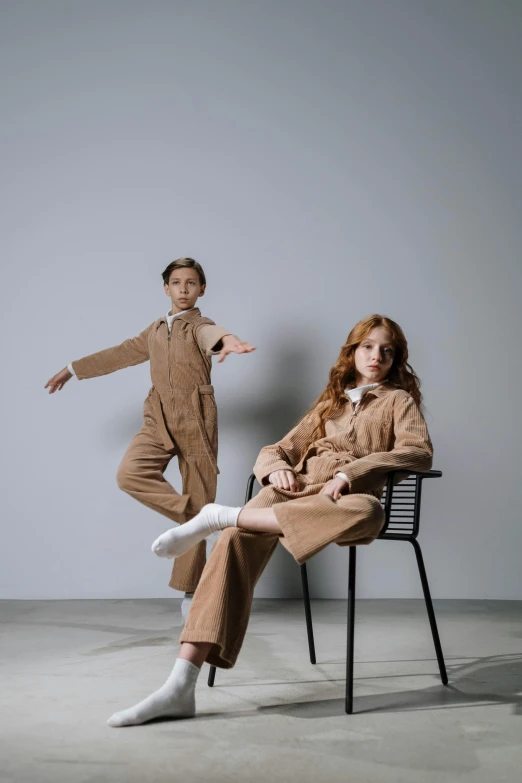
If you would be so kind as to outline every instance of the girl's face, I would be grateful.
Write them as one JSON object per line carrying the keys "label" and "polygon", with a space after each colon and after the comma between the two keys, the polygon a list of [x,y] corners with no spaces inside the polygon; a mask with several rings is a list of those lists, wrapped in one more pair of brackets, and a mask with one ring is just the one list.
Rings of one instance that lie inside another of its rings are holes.
{"label": "girl's face", "polygon": [[378,383],[385,379],[392,366],[395,352],[391,334],[383,327],[375,327],[357,347],[354,354],[356,373],[356,386]]}

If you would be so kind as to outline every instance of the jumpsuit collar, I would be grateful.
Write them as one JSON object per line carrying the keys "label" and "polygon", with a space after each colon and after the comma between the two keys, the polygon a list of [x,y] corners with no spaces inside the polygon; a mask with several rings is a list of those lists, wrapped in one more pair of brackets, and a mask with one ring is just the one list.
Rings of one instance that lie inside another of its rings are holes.
{"label": "jumpsuit collar", "polygon": [[[179,314],[176,314],[175,319],[178,319],[189,322],[194,320],[201,315],[199,308],[195,307],[189,310],[180,312]],[[156,325],[157,330],[161,324],[164,323],[168,325],[168,321],[166,315],[157,320]]]}
{"label": "jumpsuit collar", "polygon": [[345,393],[356,409],[357,409],[362,399],[368,394],[371,396],[380,397],[397,387],[386,380],[384,380],[379,383],[353,388],[345,388]]}
{"label": "jumpsuit collar", "polygon": [[177,313],[172,314],[169,312],[167,312],[166,317],[167,320],[172,320],[183,315],[184,315],[194,309],[194,307],[186,310],[181,311]]}
{"label": "jumpsuit collar", "polygon": [[382,384],[379,383],[375,383],[357,387],[352,389],[348,388],[345,389],[345,393],[352,403],[358,405],[362,399],[368,391],[372,391]]}
{"label": "jumpsuit collar", "polygon": [[169,332],[171,331],[173,322],[175,319],[179,318],[192,311],[195,308],[189,308],[189,309],[172,314],[168,312],[166,315],[166,319]]}

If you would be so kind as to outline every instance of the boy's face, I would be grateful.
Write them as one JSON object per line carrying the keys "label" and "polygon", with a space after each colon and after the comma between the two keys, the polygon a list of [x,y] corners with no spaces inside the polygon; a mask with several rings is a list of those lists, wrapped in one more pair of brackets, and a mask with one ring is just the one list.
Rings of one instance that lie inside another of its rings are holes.
{"label": "boy's face", "polygon": [[205,289],[205,285],[201,285],[197,271],[190,268],[180,268],[172,270],[168,285],[164,284],[165,294],[171,298],[172,306],[172,312],[174,313],[189,309],[193,307],[199,297],[204,295]]}

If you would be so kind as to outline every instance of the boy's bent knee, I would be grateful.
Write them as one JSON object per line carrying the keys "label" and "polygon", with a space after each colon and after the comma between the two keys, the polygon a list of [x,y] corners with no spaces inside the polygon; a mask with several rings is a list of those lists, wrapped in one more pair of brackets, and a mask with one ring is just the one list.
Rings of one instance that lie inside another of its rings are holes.
{"label": "boy's bent knee", "polygon": [[119,467],[116,474],[116,479],[118,487],[123,491],[128,493],[133,491],[136,487],[135,477],[134,477],[133,473],[129,470],[127,465],[123,461]]}

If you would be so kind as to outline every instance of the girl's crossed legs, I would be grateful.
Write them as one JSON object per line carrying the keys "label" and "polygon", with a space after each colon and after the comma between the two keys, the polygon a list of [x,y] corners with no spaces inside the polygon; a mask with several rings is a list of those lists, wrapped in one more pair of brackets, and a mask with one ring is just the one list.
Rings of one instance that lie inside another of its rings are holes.
{"label": "girl's crossed legs", "polygon": [[[247,628],[255,585],[269,560],[279,540],[300,564],[334,541],[341,544],[367,544],[374,540],[383,524],[384,514],[380,501],[372,495],[344,495],[336,501],[324,494],[311,494],[291,501],[271,487],[266,487],[241,510],[210,504],[210,513],[205,518],[205,507],[196,518],[173,530],[182,531],[192,524],[195,528],[202,514],[205,526],[210,521],[211,531],[223,529],[202,574],[181,638],[181,650],[171,673],[164,686],[134,707],[115,714],[107,722],[112,726],[136,725],[158,717],[193,717],[195,713],[195,685],[201,667],[205,661],[222,668],[231,668],[236,662]],[[169,546],[177,540],[167,531]]]}

